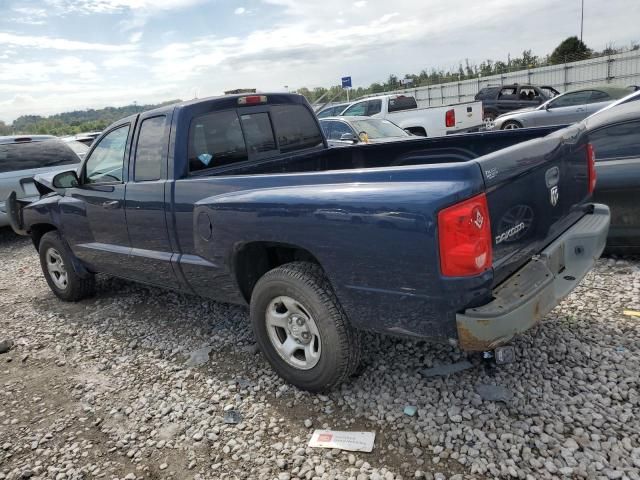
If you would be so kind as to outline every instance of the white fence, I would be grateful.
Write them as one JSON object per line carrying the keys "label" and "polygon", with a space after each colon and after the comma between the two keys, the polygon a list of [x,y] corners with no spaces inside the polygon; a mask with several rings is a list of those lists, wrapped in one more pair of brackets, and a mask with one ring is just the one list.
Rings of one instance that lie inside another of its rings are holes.
{"label": "white fence", "polygon": [[547,66],[526,70],[520,70],[499,75],[433,85],[403,89],[385,93],[404,93],[412,95],[416,98],[420,107],[444,105],[473,100],[476,93],[482,88],[488,85],[500,85],[513,83],[541,85],[550,85],[562,92],[567,90],[590,85],[599,85],[606,84],[623,86],[640,85],[640,50],[633,50],[617,54],[564,64]]}

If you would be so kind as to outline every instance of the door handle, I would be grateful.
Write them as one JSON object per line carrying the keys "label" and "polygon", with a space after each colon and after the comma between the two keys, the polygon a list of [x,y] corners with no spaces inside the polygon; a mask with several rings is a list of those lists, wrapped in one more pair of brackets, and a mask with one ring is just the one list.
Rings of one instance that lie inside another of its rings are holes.
{"label": "door handle", "polygon": [[102,203],[102,206],[107,209],[113,209],[118,208],[120,203],[118,200],[113,200],[115,201],[106,201]]}

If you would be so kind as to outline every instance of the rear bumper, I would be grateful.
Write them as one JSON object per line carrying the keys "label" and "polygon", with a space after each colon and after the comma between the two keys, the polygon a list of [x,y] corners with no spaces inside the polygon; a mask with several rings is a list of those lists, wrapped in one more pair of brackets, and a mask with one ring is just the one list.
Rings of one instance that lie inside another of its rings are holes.
{"label": "rear bumper", "polygon": [[451,130],[447,130],[446,135],[460,134],[465,133],[471,133],[480,131],[484,126],[484,124],[480,124],[472,127],[463,128]]}
{"label": "rear bumper", "polygon": [[610,218],[609,207],[599,204],[594,204],[592,213],[586,215],[554,241],[537,256],[497,287],[493,292],[494,301],[482,306],[468,309],[456,315],[456,320],[459,344],[462,349],[470,351],[481,351],[490,350],[508,342],[516,335],[529,329],[535,325],[579,284],[582,279],[593,266],[605,248]]}

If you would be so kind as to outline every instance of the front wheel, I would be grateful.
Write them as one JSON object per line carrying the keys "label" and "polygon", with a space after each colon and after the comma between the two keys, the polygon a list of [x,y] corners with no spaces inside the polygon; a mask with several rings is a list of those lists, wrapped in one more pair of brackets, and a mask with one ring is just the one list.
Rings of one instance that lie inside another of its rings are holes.
{"label": "front wheel", "polygon": [[258,281],[252,293],[250,314],[254,335],[261,350],[276,372],[288,382],[302,389],[314,392],[327,391],[340,384],[357,369],[360,359],[360,340],[358,332],[352,328],[328,280],[318,265],[306,262],[293,262],[269,271]]}
{"label": "front wheel", "polygon": [[505,122],[502,127],[503,130],[510,129],[517,129],[522,128],[522,126],[519,122],[512,120]]}
{"label": "front wheel", "polygon": [[95,280],[93,275],[85,276],[81,276],[73,269],[73,255],[66,243],[62,238],[57,231],[52,231],[45,234],[41,239],[38,248],[40,256],[41,267],[46,280],[50,288],[56,296],[63,300],[75,302],[92,295],[95,289]]}

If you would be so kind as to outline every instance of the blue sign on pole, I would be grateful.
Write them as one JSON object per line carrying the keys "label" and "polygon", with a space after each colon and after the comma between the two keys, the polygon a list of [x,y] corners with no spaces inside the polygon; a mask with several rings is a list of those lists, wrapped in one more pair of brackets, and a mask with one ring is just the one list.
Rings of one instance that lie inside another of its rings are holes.
{"label": "blue sign on pole", "polygon": [[351,77],[349,76],[346,77],[342,77],[341,82],[342,80],[342,88],[352,88]]}

